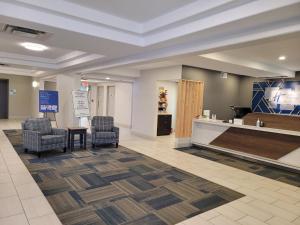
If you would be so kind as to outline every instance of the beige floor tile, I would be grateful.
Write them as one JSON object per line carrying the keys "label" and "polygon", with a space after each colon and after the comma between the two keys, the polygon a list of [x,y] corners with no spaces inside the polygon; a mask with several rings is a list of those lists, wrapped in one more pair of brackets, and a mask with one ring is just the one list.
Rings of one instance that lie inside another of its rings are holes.
{"label": "beige floor tile", "polygon": [[247,216],[243,218],[238,221],[240,224],[245,225],[267,225],[267,224],[257,219],[250,216]]}
{"label": "beige floor tile", "polygon": [[246,197],[243,197],[237,200],[243,202],[244,203],[248,203],[256,199],[253,199],[255,198],[248,196],[244,196]]}
{"label": "beige floor tile", "polygon": [[12,174],[20,173],[28,171],[26,167],[25,167],[23,163],[17,163],[15,164],[11,164],[7,165],[8,167],[8,169],[11,175]]}
{"label": "beige floor tile", "polygon": [[215,225],[240,225],[239,223],[225,217],[225,216],[219,215],[221,216],[218,216],[214,218],[209,221],[210,222]]}
{"label": "beige floor tile", "polygon": [[62,225],[61,223],[55,214],[49,214],[49,215],[38,217],[31,219],[29,219],[29,224],[32,225]]}
{"label": "beige floor tile", "polygon": [[17,193],[14,186],[12,182],[8,183],[6,183],[0,184],[0,198],[3,198],[17,195]]}
{"label": "beige floor tile", "polygon": [[263,211],[252,206],[241,202],[235,201],[230,203],[229,204],[229,205],[238,210],[241,211],[247,215],[248,215],[257,219],[261,221],[265,221],[271,218],[272,216],[272,214]]}
{"label": "beige floor tile", "polygon": [[22,200],[22,204],[25,211],[26,216],[30,219],[37,217],[43,216],[54,213],[54,212],[50,205],[44,196],[40,196],[34,198],[24,199]]}
{"label": "beige floor tile", "polygon": [[18,194],[20,198],[20,199],[24,199],[36,197],[43,196],[43,195],[36,183],[27,183],[29,184],[20,185],[16,187]]}
{"label": "beige floor tile", "polygon": [[0,173],[0,184],[7,183],[11,183],[12,181],[10,176],[9,173]]}
{"label": "beige floor tile", "polygon": [[261,189],[257,189],[256,191],[262,194],[268,195],[275,199],[278,199],[275,202],[278,200],[284,201],[289,203],[294,204],[298,202],[298,200],[287,195],[282,194],[278,192],[271,191],[265,188],[259,188]]}
{"label": "beige floor tile", "polygon": [[183,220],[183,225],[213,225],[213,224],[203,218],[198,215],[184,221]]}
{"label": "beige floor tile", "polygon": [[21,203],[21,202],[17,196],[12,196],[14,197],[2,198],[0,200],[0,218],[7,217],[18,214],[23,213],[23,209]]}
{"label": "beige floor tile", "polygon": [[300,204],[299,206],[292,204],[282,201],[278,200],[280,201],[278,201],[272,204],[284,210],[286,210],[296,215],[300,216]]}
{"label": "beige floor tile", "polygon": [[5,163],[1,163],[0,166],[0,173],[7,173],[8,171],[8,169]]}
{"label": "beige floor tile", "polygon": [[253,190],[243,187],[242,188],[238,188],[237,191],[244,194],[249,196],[255,199],[258,199],[268,203],[272,203],[276,201],[277,199],[278,198],[274,198],[274,197],[268,194],[272,192],[270,190],[267,195],[267,193],[261,193],[257,190]]}
{"label": "beige floor tile", "polygon": [[215,210],[211,210],[206,212],[205,212],[199,215],[201,217],[206,220],[209,220],[215,217],[220,215],[220,213],[219,213]]}
{"label": "beige floor tile", "polygon": [[3,225],[29,225],[26,217],[24,214],[21,214],[13,216],[0,219],[0,224]]}
{"label": "beige floor tile", "polygon": [[35,182],[31,175],[28,171],[24,171],[26,172],[16,173],[11,175],[11,177],[15,186],[18,186],[26,184]]}
{"label": "beige floor tile", "polygon": [[246,214],[232,207],[227,205],[222,205],[224,206],[221,206],[215,209],[217,212],[228,218],[232,220],[236,220],[240,219],[245,216],[246,216]]}
{"label": "beige floor tile", "polygon": [[267,224],[272,225],[294,225],[288,221],[278,217],[274,217],[272,218],[266,222]]}
{"label": "beige floor tile", "polygon": [[299,217],[293,221],[292,220],[292,224],[296,225],[300,225],[300,217]]}
{"label": "beige floor tile", "polygon": [[277,216],[289,221],[291,221],[297,218],[297,215],[296,215],[292,213],[287,210],[282,209],[274,205],[265,203],[265,202],[257,200],[253,201],[248,204],[251,205],[254,207],[263,211],[271,213],[273,216]]}
{"label": "beige floor tile", "polygon": [[283,188],[281,188],[281,189],[277,191],[279,193],[290,197],[298,200],[299,202],[300,200],[300,194],[296,191],[291,190]]}

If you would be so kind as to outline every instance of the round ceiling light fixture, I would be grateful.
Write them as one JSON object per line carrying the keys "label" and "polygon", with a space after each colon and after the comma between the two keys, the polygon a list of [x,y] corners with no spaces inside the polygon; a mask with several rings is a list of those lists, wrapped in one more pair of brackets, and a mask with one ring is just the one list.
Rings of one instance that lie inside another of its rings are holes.
{"label": "round ceiling light fixture", "polygon": [[32,84],[33,89],[34,88],[38,87],[39,83],[37,81],[33,81]]}
{"label": "round ceiling light fixture", "polygon": [[278,57],[278,60],[282,61],[286,60],[286,56],[282,55]]}
{"label": "round ceiling light fixture", "polygon": [[28,42],[22,42],[24,43],[19,44],[23,47],[29,50],[36,51],[43,51],[48,49],[48,47],[44,45],[36,43]]}
{"label": "round ceiling light fixture", "polygon": [[107,77],[104,79],[109,80],[110,80],[110,77]]}

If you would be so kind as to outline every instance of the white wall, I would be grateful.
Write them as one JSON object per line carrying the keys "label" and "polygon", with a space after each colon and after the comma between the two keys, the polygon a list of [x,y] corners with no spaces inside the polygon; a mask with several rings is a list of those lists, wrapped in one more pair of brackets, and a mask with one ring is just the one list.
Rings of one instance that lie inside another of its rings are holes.
{"label": "white wall", "polygon": [[158,95],[158,91],[157,81],[162,80],[177,80],[181,79],[182,73],[182,66],[174,66],[170,67],[148,70],[141,71],[141,76],[134,81],[133,90],[133,103],[132,126],[132,132],[139,135],[152,138],[156,137],[157,121],[158,107],[157,109]]}
{"label": "white wall", "polygon": [[8,115],[10,119],[24,119],[30,117],[31,117],[32,113],[32,109],[31,111],[32,105],[31,96],[33,91],[32,82],[32,78],[28,76],[24,76],[8,74],[0,74],[0,79],[8,79],[9,81],[9,90],[14,90],[17,92],[13,95],[9,94],[9,107],[8,111],[9,115]]}
{"label": "white wall", "polygon": [[158,81],[157,84],[157,95],[159,95],[159,87],[163,87],[168,91],[168,95],[167,96],[168,102],[167,113],[173,114],[172,115],[172,125],[173,133],[175,128],[176,122],[176,117],[177,101],[177,97],[178,83],[174,81]]}
{"label": "white wall", "polygon": [[81,85],[81,79],[80,75],[58,75],[56,81],[57,79],[57,87],[56,87],[59,94],[59,113],[57,113],[56,120],[57,118],[58,127],[62,127],[64,128],[68,127],[77,126],[79,125],[79,119],[74,116],[74,112],[72,96],[72,91],[75,90],[79,90]]}
{"label": "white wall", "polygon": [[42,117],[43,115],[43,114],[39,112],[39,90],[44,90],[44,81],[39,79],[40,78],[34,78],[33,76],[32,81],[37,81],[38,83],[38,87],[34,88],[32,86],[32,116],[36,118],[38,117]]}

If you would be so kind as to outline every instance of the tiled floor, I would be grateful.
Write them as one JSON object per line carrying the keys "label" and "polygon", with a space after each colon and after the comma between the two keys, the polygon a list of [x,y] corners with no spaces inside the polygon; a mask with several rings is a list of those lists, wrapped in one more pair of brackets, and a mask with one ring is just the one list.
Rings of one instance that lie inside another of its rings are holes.
{"label": "tiled floor", "polygon": [[300,171],[297,173],[288,170],[273,166],[264,164],[256,160],[235,157],[235,156],[230,154],[212,150],[212,149],[201,147],[191,146],[193,147],[177,149],[181,151],[210,160],[239,169],[252,173],[272,179],[277,180],[289,184],[300,187]]}
{"label": "tiled floor", "polygon": [[[92,149],[89,142],[87,150],[76,150],[72,152],[51,151],[44,154],[39,159],[36,154],[24,153],[22,142],[22,135],[21,130],[4,130],[15,149],[44,194],[63,224],[68,225],[88,224],[99,225],[139,225],[143,220],[148,225],[160,225],[175,224],[196,215],[228,203],[244,196],[230,189],[198,177],[126,148],[120,145],[118,149],[113,146],[102,146]],[[34,206],[38,206],[39,201],[31,202]]]}
{"label": "tiled floor", "polygon": [[[160,137],[153,140],[147,140],[130,135],[128,132],[123,131],[125,135],[121,137],[121,144],[126,147],[183,170],[221,185],[242,193],[246,196],[230,203],[191,218],[180,223],[180,225],[233,225],[237,224],[242,225],[300,225],[300,188],[263,177],[222,164],[205,159],[182,152],[173,149],[174,140],[172,136],[166,137]],[[45,216],[24,220],[26,218],[24,208],[19,197],[14,191],[10,192],[9,185],[4,188],[0,187],[0,190],[6,190],[6,197],[0,197],[0,205],[7,198],[14,196],[18,198],[16,205],[22,205],[22,212],[17,211],[17,207],[12,207],[15,211],[9,216],[5,213],[0,220],[0,224],[17,224],[44,224],[56,224],[50,221],[56,221],[52,212]],[[8,171],[7,166],[3,163],[11,157],[7,155],[4,162],[3,154],[10,145],[7,139],[3,137],[4,133],[0,133],[0,148],[2,156],[0,158],[0,172],[2,175],[0,181],[9,179],[6,175]],[[20,128],[18,121],[12,122],[0,121],[0,129],[11,129]],[[16,170],[21,170],[21,167]],[[4,181],[4,186],[7,185]]]}

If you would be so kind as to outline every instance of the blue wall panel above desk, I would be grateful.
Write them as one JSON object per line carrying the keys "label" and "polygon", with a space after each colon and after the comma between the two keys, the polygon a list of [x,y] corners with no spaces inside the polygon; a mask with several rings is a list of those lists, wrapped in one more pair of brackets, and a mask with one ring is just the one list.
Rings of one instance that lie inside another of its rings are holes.
{"label": "blue wall panel above desk", "polygon": [[253,82],[253,89],[252,108],[253,112],[269,113],[284,114],[296,115],[300,115],[300,81],[287,81],[282,80],[278,81]]}

